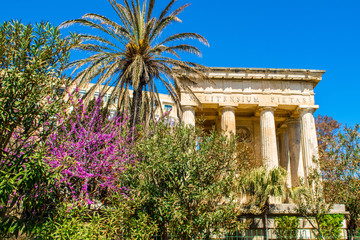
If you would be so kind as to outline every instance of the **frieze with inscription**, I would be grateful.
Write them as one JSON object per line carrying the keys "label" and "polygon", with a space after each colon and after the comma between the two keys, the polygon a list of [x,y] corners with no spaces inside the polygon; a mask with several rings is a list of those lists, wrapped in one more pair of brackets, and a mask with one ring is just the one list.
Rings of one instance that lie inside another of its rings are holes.
{"label": "frieze with inscription", "polygon": [[[277,94],[269,95],[262,95],[250,94],[252,95],[238,94],[227,95],[221,94],[196,94],[199,101],[203,104],[210,104],[214,103],[223,104],[227,103],[230,104],[268,104],[291,105],[314,104],[314,100],[313,96],[297,96],[291,95],[293,96],[275,95]],[[195,97],[189,94],[183,94],[182,104],[196,103]]]}

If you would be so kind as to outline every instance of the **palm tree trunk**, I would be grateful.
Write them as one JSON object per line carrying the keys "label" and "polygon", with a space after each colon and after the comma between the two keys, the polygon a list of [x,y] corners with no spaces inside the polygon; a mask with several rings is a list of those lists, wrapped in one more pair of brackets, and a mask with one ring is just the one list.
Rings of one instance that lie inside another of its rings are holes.
{"label": "palm tree trunk", "polygon": [[167,223],[165,220],[162,224],[161,229],[161,239],[164,240],[169,240],[169,238],[167,228]]}
{"label": "palm tree trunk", "polygon": [[133,96],[131,108],[130,117],[130,127],[134,127],[138,124],[140,123],[140,114],[142,102],[142,98],[143,84],[139,83],[139,85],[133,92]]}
{"label": "palm tree trunk", "polygon": [[263,217],[263,224],[264,236],[264,240],[268,240],[267,231],[267,210],[265,210]]}
{"label": "palm tree trunk", "polygon": [[354,220],[354,219],[351,215],[347,225],[348,226],[347,231],[348,229],[347,233],[348,231],[348,239],[351,240],[353,239],[353,235],[355,234],[357,226],[356,224],[356,220]]}
{"label": "palm tree trunk", "polygon": [[269,202],[269,197],[268,197],[265,203],[265,208],[263,218],[263,224],[264,236],[264,240],[268,240],[268,228],[267,224],[268,220],[267,216],[268,218]]}

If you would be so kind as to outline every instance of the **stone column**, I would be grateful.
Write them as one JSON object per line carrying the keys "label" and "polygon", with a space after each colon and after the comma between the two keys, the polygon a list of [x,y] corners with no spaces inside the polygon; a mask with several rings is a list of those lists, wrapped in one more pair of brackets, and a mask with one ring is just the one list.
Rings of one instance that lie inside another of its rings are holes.
{"label": "stone column", "polygon": [[286,170],[287,172],[287,178],[286,183],[288,188],[291,188],[291,179],[290,160],[289,145],[288,130],[288,126],[285,124],[283,124],[280,129],[279,134],[279,142],[280,142],[279,146],[280,152],[279,150],[280,160],[280,166]]}
{"label": "stone column", "polygon": [[278,164],[280,167],[280,137],[278,133],[277,132],[276,137],[277,141],[276,142],[277,147],[278,159]]}
{"label": "stone column", "polygon": [[263,163],[269,170],[278,167],[278,157],[276,139],[275,123],[274,114],[274,108],[270,107],[263,107],[260,111],[260,120],[261,142],[261,148]]}
{"label": "stone column", "polygon": [[183,109],[182,120],[186,126],[187,125],[195,126],[195,107],[193,106],[183,106]]}
{"label": "stone column", "polygon": [[235,134],[236,130],[236,129],[235,108],[230,106],[226,106],[221,108],[221,130],[227,134],[229,137],[230,135],[231,134]]}
{"label": "stone column", "polygon": [[216,113],[219,115],[217,115],[216,120],[216,130],[219,134],[221,131],[221,111]]}
{"label": "stone column", "polygon": [[288,127],[289,149],[290,157],[290,161],[291,181],[292,187],[296,187],[299,186],[300,181],[300,178],[304,179],[305,175],[304,174],[304,170],[301,149],[300,127],[300,124],[299,119],[289,119],[287,122]]}
{"label": "stone column", "polygon": [[316,131],[315,121],[313,116],[314,108],[309,107],[305,106],[305,107],[300,106],[298,110],[300,115],[301,135],[301,144],[302,152],[304,167],[305,179],[313,169],[317,169],[317,167],[313,160],[318,158],[318,145]]}

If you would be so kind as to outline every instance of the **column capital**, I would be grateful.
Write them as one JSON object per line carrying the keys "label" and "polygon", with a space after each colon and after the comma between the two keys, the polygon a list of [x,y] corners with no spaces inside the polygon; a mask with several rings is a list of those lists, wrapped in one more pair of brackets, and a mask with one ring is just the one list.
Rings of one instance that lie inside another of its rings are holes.
{"label": "column capital", "polygon": [[312,114],[320,107],[317,105],[299,105],[296,110],[298,111],[300,115],[302,115],[306,113],[310,113]]}
{"label": "column capital", "polygon": [[258,109],[258,111],[262,112],[265,111],[270,111],[274,112],[276,110],[277,106],[259,106]]}
{"label": "column capital", "polygon": [[221,106],[218,108],[222,111],[235,110],[236,110],[236,107],[232,105],[223,105],[225,106]]}
{"label": "column capital", "polygon": [[284,123],[277,129],[277,133],[280,134],[284,133],[287,129],[288,131],[288,126],[286,122]]}
{"label": "column capital", "polygon": [[284,124],[288,125],[295,124],[299,124],[300,122],[300,118],[288,118],[285,122]]}
{"label": "column capital", "polygon": [[197,106],[189,105],[186,105],[182,106],[182,108],[183,112],[185,110],[196,110],[197,108]]}

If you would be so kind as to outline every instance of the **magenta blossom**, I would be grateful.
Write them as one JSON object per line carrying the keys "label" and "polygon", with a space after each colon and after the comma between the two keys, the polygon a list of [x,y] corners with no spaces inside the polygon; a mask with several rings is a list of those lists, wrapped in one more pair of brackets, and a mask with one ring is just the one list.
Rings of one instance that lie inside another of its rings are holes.
{"label": "magenta blossom", "polygon": [[[54,169],[59,169],[62,175],[58,180],[58,186],[63,187],[65,195],[69,198],[89,204],[97,200],[101,200],[113,192],[122,192],[123,190],[118,176],[124,172],[127,165],[135,163],[135,156],[129,153],[133,142],[131,131],[125,131],[128,118],[124,116],[116,117],[109,119],[101,112],[101,95],[96,100],[92,110],[86,109],[80,100],[79,106],[73,109],[72,116],[67,123],[62,124],[60,128],[52,134],[47,142],[48,151],[47,158],[47,163]],[[59,123],[66,122],[60,118]]]}

